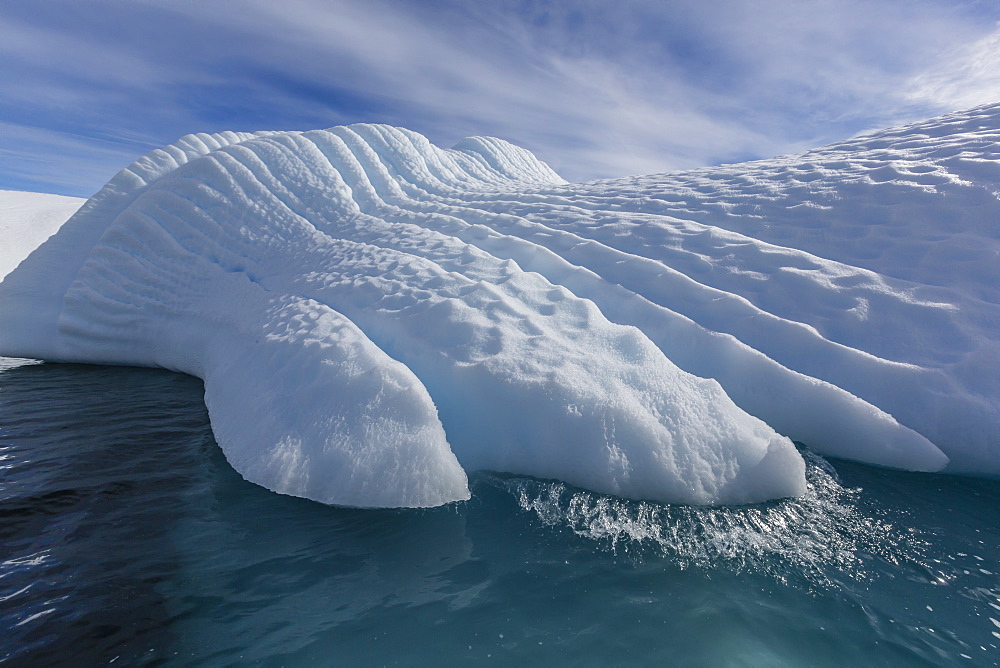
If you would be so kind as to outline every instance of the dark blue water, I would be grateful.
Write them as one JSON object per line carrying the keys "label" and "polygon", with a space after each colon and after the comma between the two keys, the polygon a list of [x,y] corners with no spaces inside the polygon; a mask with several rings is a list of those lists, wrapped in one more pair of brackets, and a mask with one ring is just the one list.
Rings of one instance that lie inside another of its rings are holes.
{"label": "dark blue water", "polygon": [[211,435],[199,380],[163,371],[70,365],[32,365],[0,370],[0,659],[13,665],[88,664],[438,665],[491,662],[498,664],[839,665],[996,665],[1000,658],[1000,482],[886,471],[807,454],[811,492],[803,499],[729,509],[699,509],[622,501],[543,481],[485,474],[473,475],[471,502],[432,510],[366,511],[335,508],[277,495],[244,481],[227,464]]}

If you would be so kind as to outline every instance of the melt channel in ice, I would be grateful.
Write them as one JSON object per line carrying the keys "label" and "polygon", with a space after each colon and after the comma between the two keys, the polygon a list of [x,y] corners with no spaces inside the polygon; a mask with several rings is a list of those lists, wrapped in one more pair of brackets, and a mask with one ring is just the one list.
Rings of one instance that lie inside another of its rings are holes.
{"label": "melt channel in ice", "polygon": [[365,124],[322,131],[191,135],[127,167],[0,284],[0,354],[49,360],[160,366],[201,377],[216,438],[232,465],[246,478],[274,490],[330,503],[360,506],[430,506],[469,497],[465,470],[488,469],[563,480],[598,492],[679,503],[743,503],[799,494],[804,490],[803,464],[789,438],[820,453],[910,470],[972,472],[1000,475],[998,332],[998,163],[1000,109],[985,107],[844,142],[799,156],[671,174],[568,185],[529,152],[497,139],[472,137],[445,151],[407,130]]}

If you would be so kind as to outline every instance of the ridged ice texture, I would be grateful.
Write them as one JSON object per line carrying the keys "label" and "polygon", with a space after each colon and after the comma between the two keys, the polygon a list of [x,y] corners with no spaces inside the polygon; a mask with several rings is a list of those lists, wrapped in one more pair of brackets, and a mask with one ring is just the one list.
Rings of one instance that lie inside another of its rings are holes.
{"label": "ridged ice texture", "polygon": [[685,503],[742,503],[798,494],[804,490],[803,462],[789,440],[736,407],[715,382],[681,372],[638,328],[609,322],[593,303],[488,251],[493,232],[462,220],[464,198],[528,191],[563,183],[550,169],[527,152],[496,139],[470,138],[449,152],[434,148],[421,136],[389,127],[361,126],[303,133],[197,135],[149,156],[121,173],[0,286],[0,305],[5,315],[0,342],[3,353],[49,359],[163,366],[203,378],[214,431],[231,464],[248,479],[280,492],[338,504],[362,506],[429,506],[469,498],[464,466],[558,478],[599,492]]}
{"label": "ridged ice texture", "polygon": [[217,439],[237,471],[268,488],[332,503],[366,506],[433,505],[469,496],[463,469],[490,469],[558,479],[596,491],[671,502],[742,503],[802,493],[803,463],[786,436],[825,454],[911,470],[941,470],[952,459],[950,470],[1000,475],[998,144],[1000,108],[985,107],[845,142],[800,156],[681,173],[568,185],[531,154],[498,139],[472,138],[442,151],[414,132],[365,124],[322,131],[190,136],[124,170],[0,285],[0,353],[49,359],[163,366],[202,377]]}
{"label": "ridged ice texture", "polygon": [[528,474],[623,496],[690,503],[742,503],[798,494],[804,490],[803,462],[789,440],[735,406],[715,381],[697,378],[678,369],[638,328],[610,322],[593,303],[488,251],[496,234],[461,217],[477,215],[462,200],[561,185],[561,178],[527,152],[495,139],[470,138],[451,151],[436,150],[421,136],[389,127],[355,126],[303,133],[197,135],[154,153],[125,170],[0,285],[0,349],[6,354],[57,360],[161,366],[203,377],[213,429],[228,459],[245,478],[280,492],[354,506],[428,506],[469,498],[464,466]]}

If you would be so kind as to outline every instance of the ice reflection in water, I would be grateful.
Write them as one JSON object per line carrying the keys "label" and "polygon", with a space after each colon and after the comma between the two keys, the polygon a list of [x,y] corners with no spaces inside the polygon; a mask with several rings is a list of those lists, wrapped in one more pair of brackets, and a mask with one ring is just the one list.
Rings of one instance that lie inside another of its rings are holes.
{"label": "ice reflection in water", "polygon": [[0,659],[21,663],[212,664],[435,664],[453,662],[715,665],[994,665],[1000,656],[1000,535],[994,513],[1000,502],[998,481],[903,473],[807,456],[810,490],[805,498],[734,508],[698,508],[625,501],[545,481],[490,474],[473,474],[471,502],[423,511],[370,511],[334,508],[271,493],[238,477],[212,440],[198,380],[161,371],[66,365],[41,365],[0,371],[0,641]]}

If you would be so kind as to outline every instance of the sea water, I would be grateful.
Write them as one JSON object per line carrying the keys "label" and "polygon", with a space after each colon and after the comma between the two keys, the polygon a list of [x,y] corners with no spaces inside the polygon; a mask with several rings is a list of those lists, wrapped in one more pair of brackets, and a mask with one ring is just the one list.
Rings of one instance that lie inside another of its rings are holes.
{"label": "sea water", "polygon": [[699,508],[626,501],[548,481],[483,473],[471,475],[472,501],[429,510],[360,510],[331,507],[270,492],[243,480],[230,468],[213,439],[198,379],[158,370],[14,362],[0,363],[0,660],[15,665],[73,664],[262,665],[636,664],[697,665],[996,665],[1000,659],[1000,481],[906,473],[819,458],[805,450],[810,490],[804,498],[741,507]]}

